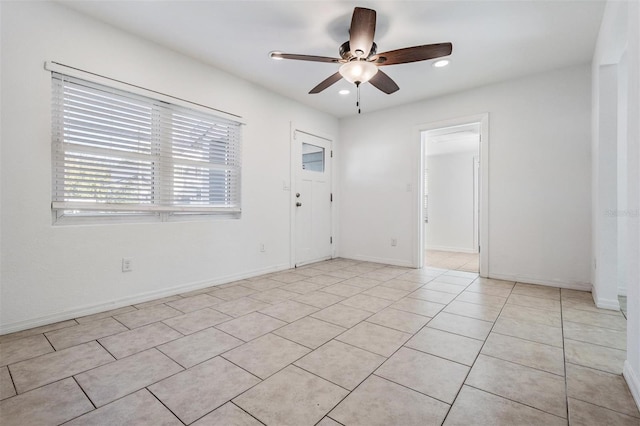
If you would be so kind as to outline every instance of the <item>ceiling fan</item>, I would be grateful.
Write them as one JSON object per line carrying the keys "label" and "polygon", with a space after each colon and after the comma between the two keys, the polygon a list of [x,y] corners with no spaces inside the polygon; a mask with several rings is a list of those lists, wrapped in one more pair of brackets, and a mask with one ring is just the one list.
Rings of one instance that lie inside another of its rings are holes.
{"label": "ceiling fan", "polygon": [[308,94],[318,94],[343,78],[359,87],[363,83],[368,82],[386,94],[390,94],[400,89],[398,85],[385,73],[381,71],[378,67],[428,60],[450,55],[452,51],[452,43],[441,43],[409,47],[381,53],[377,53],[377,46],[374,40],[376,21],[376,11],[371,9],[356,7],[353,13],[349,32],[350,38],[340,46],[339,53],[341,58],[273,52],[269,53],[272,59],[287,59],[342,64],[337,72],[320,83],[311,90]]}

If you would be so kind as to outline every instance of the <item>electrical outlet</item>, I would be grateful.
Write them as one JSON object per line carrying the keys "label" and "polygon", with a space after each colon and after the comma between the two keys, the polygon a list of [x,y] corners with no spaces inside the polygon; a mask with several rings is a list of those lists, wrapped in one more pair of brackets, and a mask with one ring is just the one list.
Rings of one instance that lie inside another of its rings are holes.
{"label": "electrical outlet", "polygon": [[395,246],[393,247],[397,246],[397,240],[396,238],[392,238],[391,241],[391,246]]}
{"label": "electrical outlet", "polygon": [[259,246],[260,253],[261,252],[265,252],[266,250],[265,245],[266,244],[262,243]]}
{"label": "electrical outlet", "polygon": [[133,270],[133,260],[130,258],[122,258],[122,272],[129,272]]}

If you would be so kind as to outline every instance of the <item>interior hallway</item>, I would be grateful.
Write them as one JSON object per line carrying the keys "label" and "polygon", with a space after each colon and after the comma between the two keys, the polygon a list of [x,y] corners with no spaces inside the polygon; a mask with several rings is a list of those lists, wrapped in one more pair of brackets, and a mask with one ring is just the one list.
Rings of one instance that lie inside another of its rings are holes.
{"label": "interior hallway", "polygon": [[621,373],[626,354],[626,321],[620,312],[596,309],[590,293],[480,278],[474,273],[432,268],[419,270],[337,259],[191,292],[16,333],[0,336],[0,416],[3,425],[61,424],[246,425],[440,425],[533,425],[639,425],[640,415]]}
{"label": "interior hallway", "polygon": [[479,273],[479,254],[453,252],[433,250],[425,250],[425,266],[428,267]]}

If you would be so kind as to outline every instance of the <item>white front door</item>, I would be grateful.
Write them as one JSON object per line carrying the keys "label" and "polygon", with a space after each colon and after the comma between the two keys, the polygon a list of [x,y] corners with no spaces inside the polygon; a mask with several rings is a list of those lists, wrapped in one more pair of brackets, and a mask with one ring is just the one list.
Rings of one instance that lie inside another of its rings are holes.
{"label": "white front door", "polygon": [[304,133],[296,130],[294,137],[295,152],[294,166],[296,170],[295,193],[295,266],[332,258],[331,212],[331,141]]}

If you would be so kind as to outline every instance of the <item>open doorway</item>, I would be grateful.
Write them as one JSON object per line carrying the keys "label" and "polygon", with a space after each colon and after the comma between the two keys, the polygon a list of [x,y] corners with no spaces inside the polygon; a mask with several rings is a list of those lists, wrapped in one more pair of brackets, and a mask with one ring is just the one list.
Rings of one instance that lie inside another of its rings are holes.
{"label": "open doorway", "polygon": [[430,130],[423,132],[425,150],[424,217],[425,266],[459,270],[467,272],[479,272],[479,191],[480,122],[471,123]]}
{"label": "open doorway", "polygon": [[417,264],[421,267],[425,266],[479,273],[484,277],[488,276],[488,147],[488,113],[474,116],[464,117],[418,126],[422,154],[420,159],[421,195],[419,210],[419,245]]}

